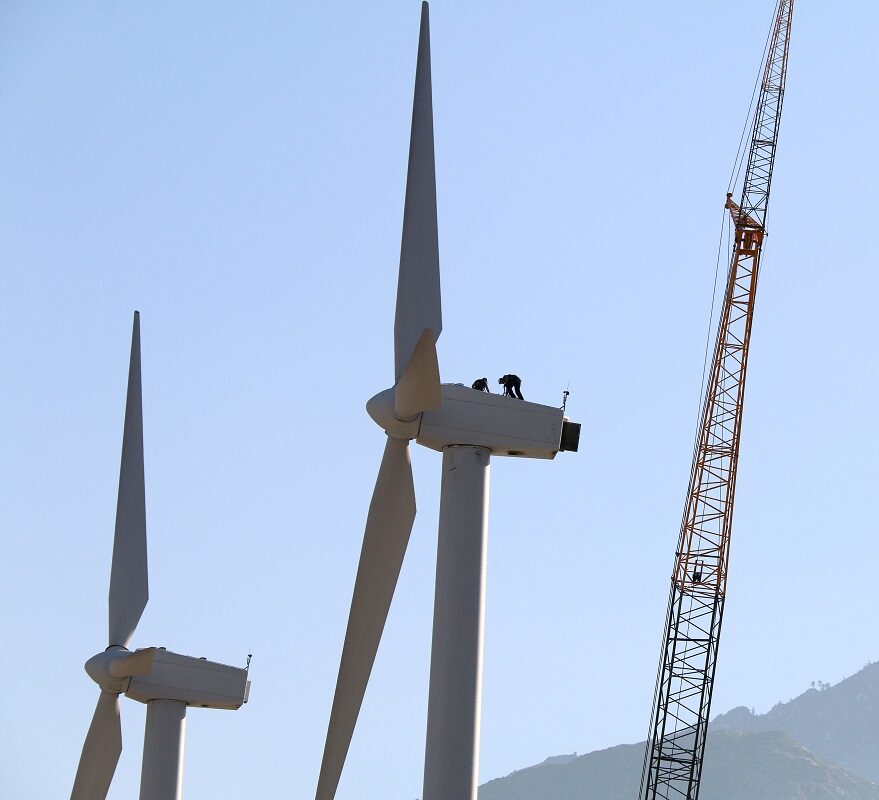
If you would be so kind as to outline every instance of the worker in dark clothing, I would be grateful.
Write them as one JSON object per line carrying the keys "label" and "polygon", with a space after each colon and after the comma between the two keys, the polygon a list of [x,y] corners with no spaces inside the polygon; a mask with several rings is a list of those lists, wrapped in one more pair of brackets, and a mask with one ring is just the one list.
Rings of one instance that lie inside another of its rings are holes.
{"label": "worker in dark clothing", "polygon": [[483,377],[483,378],[478,379],[473,383],[471,388],[475,390],[490,393],[487,378]]}
{"label": "worker in dark clothing", "polygon": [[525,400],[521,392],[521,380],[518,376],[511,374],[507,374],[498,379],[498,383],[503,385],[504,389],[503,396],[508,396],[522,400]]}

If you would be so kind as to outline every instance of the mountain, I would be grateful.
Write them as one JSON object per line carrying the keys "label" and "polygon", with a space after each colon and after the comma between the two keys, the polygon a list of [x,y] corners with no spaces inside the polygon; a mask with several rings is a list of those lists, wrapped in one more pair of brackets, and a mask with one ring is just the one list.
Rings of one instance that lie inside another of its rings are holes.
{"label": "mountain", "polygon": [[[879,786],[816,757],[784,733],[773,731],[760,733],[715,732],[708,740],[700,800],[879,800]],[[546,763],[518,771],[485,784],[479,788],[479,800],[637,800],[645,745],[641,743],[636,745],[623,745],[587,754],[566,763]]]}
{"label": "mountain", "polygon": [[819,683],[820,689],[812,688],[787,703],[779,703],[765,714],[755,715],[742,706],[715,718],[711,724],[712,731],[733,731],[752,733],[774,730],[783,731],[821,758],[843,767],[879,784],[879,662],[868,665],[858,673],[833,686]]}
{"label": "mountain", "polygon": [[[874,663],[834,686],[822,683],[788,702],[778,704],[765,714],[757,715],[741,706],[713,719],[707,745],[700,800],[879,800],[879,663]],[[636,745],[622,745],[580,756],[553,757],[540,764],[483,784],[479,791],[479,800],[637,800],[645,746],[644,742]]]}

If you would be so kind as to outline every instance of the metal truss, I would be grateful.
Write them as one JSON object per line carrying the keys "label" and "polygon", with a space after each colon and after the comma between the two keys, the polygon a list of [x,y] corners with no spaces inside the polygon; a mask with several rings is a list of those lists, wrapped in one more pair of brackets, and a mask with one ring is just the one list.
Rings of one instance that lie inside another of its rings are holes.
{"label": "metal truss", "polygon": [[785,81],[793,0],[778,0],[773,28],[768,47],[740,204],[727,195],[727,206],[735,224],[735,238],[712,363],[696,443],[688,493],[677,549],[640,793],[642,800],[695,800],[698,796],[727,583],[729,551],[747,364],[760,259]]}

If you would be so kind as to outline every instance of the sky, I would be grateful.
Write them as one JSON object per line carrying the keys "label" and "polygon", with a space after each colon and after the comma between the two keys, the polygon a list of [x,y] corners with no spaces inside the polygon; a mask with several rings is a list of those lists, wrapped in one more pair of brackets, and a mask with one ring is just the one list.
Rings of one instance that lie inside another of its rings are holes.
{"label": "sky", "polygon": [[[132,313],[141,310],[150,600],[131,646],[156,645],[238,666],[252,653],[250,702],[237,712],[192,709],[188,715],[184,791],[187,798],[308,798],[316,783],[367,508],[385,437],[363,410],[367,399],[393,382],[392,328],[420,3],[6,2],[0,10],[0,341],[3,413],[0,417],[0,607],[3,797],[58,798],[68,794],[98,692],[81,665],[105,646],[108,587]],[[580,450],[548,462],[497,458],[492,463],[480,780],[484,782],[555,755],[639,741],[646,735],[673,557],[689,471],[726,187],[774,5],[770,0],[731,3],[435,2],[430,6],[444,330],[438,346],[443,380],[462,383],[515,371],[527,399],[556,405],[569,384],[568,416],[583,424]],[[801,0],[795,11],[787,88],[752,341],[727,603],[712,710],[744,704],[761,712],[806,690],[812,680],[837,681],[879,656],[876,626],[876,313],[875,244],[879,89],[874,78],[879,5]],[[339,800],[411,800],[421,795],[440,470],[440,454],[413,447],[418,517],[338,793]],[[145,706],[122,698],[124,748],[109,798],[137,796]]]}

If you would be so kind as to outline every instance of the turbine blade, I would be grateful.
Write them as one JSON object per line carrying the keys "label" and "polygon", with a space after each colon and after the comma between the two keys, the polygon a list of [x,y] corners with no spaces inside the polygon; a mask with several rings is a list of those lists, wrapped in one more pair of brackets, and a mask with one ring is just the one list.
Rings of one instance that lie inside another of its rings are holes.
{"label": "turbine blade", "polygon": [[116,659],[110,662],[109,670],[112,677],[120,678],[146,674],[150,672],[156,652],[156,647],[150,647],[135,651],[129,655]]}
{"label": "turbine blade", "polygon": [[122,748],[122,742],[118,695],[101,690],[95,710],[83,747],[71,795],[71,800],[104,800],[108,792]]}
{"label": "turbine blade", "polygon": [[438,341],[442,328],[433,126],[428,3],[423,2],[414,94],[412,121],[395,317],[395,381],[400,379],[425,328],[430,328]]}
{"label": "turbine blade", "polygon": [[148,599],[148,583],[144,471],[139,312],[135,312],[134,318],[117,506],[109,596],[109,644],[126,647],[140,619]]}
{"label": "turbine blade", "polygon": [[404,557],[416,512],[415,499],[408,443],[388,437],[369,510],[325,746],[315,800],[332,800],[337,788]]}
{"label": "turbine blade", "polygon": [[433,331],[427,327],[423,332],[417,343],[407,366],[395,388],[394,399],[395,415],[401,420],[410,419],[422,411],[439,408],[441,404],[441,394],[439,370]]}

